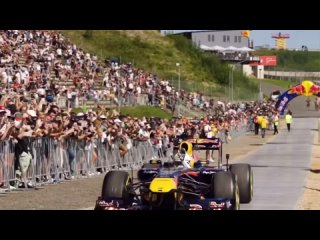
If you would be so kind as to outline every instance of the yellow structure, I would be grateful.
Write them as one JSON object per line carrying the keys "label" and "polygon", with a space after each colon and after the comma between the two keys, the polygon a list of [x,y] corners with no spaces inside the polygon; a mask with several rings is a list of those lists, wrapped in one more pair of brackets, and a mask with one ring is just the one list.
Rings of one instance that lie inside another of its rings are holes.
{"label": "yellow structure", "polygon": [[283,50],[287,49],[286,40],[286,39],[290,38],[289,34],[281,34],[281,32],[277,33],[279,34],[273,34],[272,37],[276,39],[276,49],[279,50]]}
{"label": "yellow structure", "polygon": [[281,39],[276,39],[276,45],[277,49],[286,49],[287,48],[286,45],[286,39],[279,38]]}

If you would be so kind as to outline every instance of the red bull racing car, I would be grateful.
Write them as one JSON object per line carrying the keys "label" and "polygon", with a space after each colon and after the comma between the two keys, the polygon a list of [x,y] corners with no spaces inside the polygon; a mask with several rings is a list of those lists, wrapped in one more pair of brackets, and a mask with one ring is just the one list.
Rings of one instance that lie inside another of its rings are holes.
{"label": "red bull racing car", "polygon": [[[213,139],[191,139],[181,142],[176,146],[182,154],[180,154],[180,159],[170,162],[163,163],[159,160],[151,160],[148,164],[144,164],[138,172],[138,182],[134,182],[128,172],[124,171],[110,171],[105,176],[102,188],[102,193],[96,202],[95,210],[152,210],[156,209],[189,210],[240,210],[240,203],[248,203],[252,200],[253,192],[253,176],[250,164],[228,164],[229,154],[225,155],[227,160],[226,165],[222,165],[222,141],[218,138]],[[215,149],[219,151],[218,166],[208,166],[208,163],[199,161],[195,162],[190,168],[184,166],[183,162],[189,154],[188,163],[190,163],[190,156],[193,152],[193,149],[210,150]]]}

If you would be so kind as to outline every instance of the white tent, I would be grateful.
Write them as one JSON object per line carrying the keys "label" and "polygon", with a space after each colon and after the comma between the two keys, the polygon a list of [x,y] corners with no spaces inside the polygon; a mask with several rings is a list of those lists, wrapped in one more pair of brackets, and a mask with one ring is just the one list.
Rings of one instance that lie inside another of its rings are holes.
{"label": "white tent", "polygon": [[239,51],[239,48],[237,48],[233,46],[230,46],[226,48],[225,51]]}
{"label": "white tent", "polygon": [[247,47],[246,47],[239,48],[239,51],[246,52],[251,52],[255,50],[252,49]]}
{"label": "white tent", "polygon": [[212,48],[205,45],[202,45],[201,43],[200,48],[200,49],[204,50],[208,50],[212,51]]}
{"label": "white tent", "polygon": [[214,51],[225,51],[226,49],[226,48],[219,46],[214,46],[210,48]]}

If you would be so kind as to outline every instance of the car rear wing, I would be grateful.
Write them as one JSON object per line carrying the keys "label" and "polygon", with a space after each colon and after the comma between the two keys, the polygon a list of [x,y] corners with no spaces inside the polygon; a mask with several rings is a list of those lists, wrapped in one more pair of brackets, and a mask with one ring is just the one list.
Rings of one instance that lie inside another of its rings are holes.
{"label": "car rear wing", "polygon": [[216,138],[204,139],[205,138],[197,139],[190,139],[182,140],[181,138],[179,139],[175,139],[178,141],[175,141],[174,148],[176,150],[178,150],[181,143],[181,142],[186,141],[192,144],[193,149],[196,150],[219,150],[221,147],[221,140],[220,138]]}

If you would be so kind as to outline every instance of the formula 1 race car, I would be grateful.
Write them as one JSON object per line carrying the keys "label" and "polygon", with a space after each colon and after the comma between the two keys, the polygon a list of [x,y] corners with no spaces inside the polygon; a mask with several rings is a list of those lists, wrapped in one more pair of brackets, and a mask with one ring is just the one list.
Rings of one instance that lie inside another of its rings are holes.
{"label": "formula 1 race car", "polygon": [[[111,171],[107,173],[104,179],[101,196],[96,202],[95,210],[151,210],[155,209],[190,210],[240,210],[240,203],[248,203],[252,200],[253,192],[253,176],[250,164],[228,164],[229,154],[226,155],[227,163],[222,166],[222,157],[218,161],[218,166],[208,166],[206,162],[197,161],[191,168],[187,168],[183,163],[184,159],[181,153],[181,159],[175,161],[162,163],[160,160],[151,160],[148,164],[144,164],[138,172],[138,182],[134,182],[127,171]],[[203,150],[210,150],[215,149],[219,150],[219,155],[222,156],[222,147],[222,143],[218,137],[213,139],[190,139],[179,143],[179,150],[183,153],[192,153],[193,147]]]}

